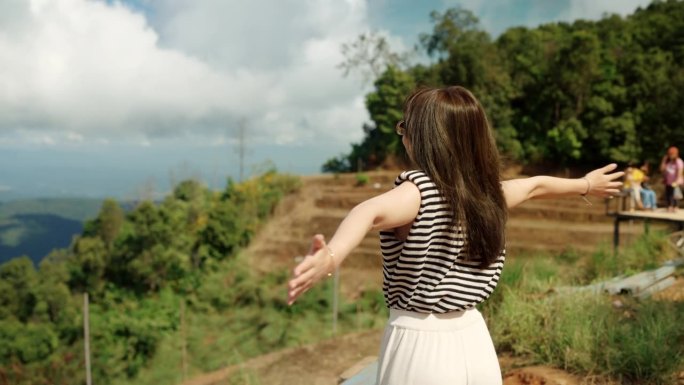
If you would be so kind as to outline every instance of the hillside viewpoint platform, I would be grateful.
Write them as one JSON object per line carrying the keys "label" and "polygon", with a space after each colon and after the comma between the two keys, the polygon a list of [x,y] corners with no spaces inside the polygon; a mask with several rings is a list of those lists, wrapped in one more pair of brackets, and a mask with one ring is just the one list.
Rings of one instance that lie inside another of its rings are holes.
{"label": "hillside viewpoint platform", "polygon": [[[639,220],[644,221],[645,227],[645,231],[648,232],[650,222],[664,222],[673,224],[679,232],[684,230],[684,210],[679,210],[675,212],[669,212],[664,208],[659,208],[652,211],[648,210],[624,210],[625,205],[623,199],[608,199],[606,202],[606,215],[614,217],[614,225],[613,244],[615,252],[619,245],[620,233],[619,229],[621,221],[626,221]],[[618,208],[610,207],[613,201],[617,202]]]}

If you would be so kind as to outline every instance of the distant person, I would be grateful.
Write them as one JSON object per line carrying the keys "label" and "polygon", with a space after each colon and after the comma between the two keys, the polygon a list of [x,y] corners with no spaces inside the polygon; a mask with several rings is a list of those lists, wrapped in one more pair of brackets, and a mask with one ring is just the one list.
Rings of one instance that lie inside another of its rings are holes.
{"label": "distant person", "polygon": [[681,198],[681,186],[684,182],[684,163],[679,156],[678,148],[674,146],[670,146],[667,151],[667,153],[662,159],[660,166],[660,170],[663,174],[663,180],[665,187],[665,199],[668,212],[675,212],[678,207],[678,202]]}
{"label": "distant person", "polygon": [[371,230],[380,230],[384,297],[390,313],[378,360],[377,384],[403,384],[438,385],[479,384],[494,385],[502,383],[500,368],[488,329],[476,306],[488,298],[498,283],[505,260],[505,227],[508,210],[532,198],[577,195],[607,196],[619,192],[621,172],[611,173],[617,165],[611,165],[593,171],[578,180],[541,176],[505,181],[501,180],[499,154],[483,108],[467,89],[455,86],[443,88],[423,88],[412,93],[405,102],[403,119],[395,127],[415,168],[399,175],[392,190],[361,203],[349,212],[327,245],[321,234],[314,235],[309,253],[295,269],[288,285],[288,304],[292,303],[313,285],[334,271]]}
{"label": "distant person", "polygon": [[641,184],[644,179],[644,172],[633,163],[630,163],[625,170],[625,175],[623,189],[629,196],[629,210],[634,211],[635,207],[642,210],[644,207],[641,197]]}
{"label": "distant person", "polygon": [[650,181],[650,166],[648,162],[644,162],[640,168],[643,175],[640,192],[641,200],[644,209],[654,211],[657,207],[657,202],[656,195],[655,191],[651,188]]}

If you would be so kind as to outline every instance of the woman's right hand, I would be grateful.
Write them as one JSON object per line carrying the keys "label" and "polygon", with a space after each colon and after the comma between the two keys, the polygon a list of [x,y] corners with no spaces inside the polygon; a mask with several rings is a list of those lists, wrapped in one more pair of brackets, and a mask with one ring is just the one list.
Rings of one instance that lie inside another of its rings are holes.
{"label": "woman's right hand", "polygon": [[335,262],[331,252],[327,246],[323,235],[318,234],[313,237],[310,249],[306,256],[293,270],[293,274],[292,278],[288,283],[288,305],[292,305],[298,297],[304,293],[316,283],[327,276],[335,269]]}

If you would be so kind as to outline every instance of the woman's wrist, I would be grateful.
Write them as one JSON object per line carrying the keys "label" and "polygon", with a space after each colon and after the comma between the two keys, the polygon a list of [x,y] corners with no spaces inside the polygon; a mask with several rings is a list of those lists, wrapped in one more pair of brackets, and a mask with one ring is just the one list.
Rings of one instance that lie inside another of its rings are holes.
{"label": "woman's wrist", "polygon": [[586,185],[584,192],[580,193],[580,196],[588,206],[592,205],[590,201],[586,198],[587,194],[591,191],[591,183],[587,177],[586,175],[580,179],[584,181]]}
{"label": "woman's wrist", "polygon": [[584,197],[584,196],[588,195],[591,190],[591,183],[587,177],[585,176],[581,178],[585,182],[586,186],[584,192],[582,193],[579,194]]}
{"label": "woman's wrist", "polygon": [[331,276],[334,271],[336,270],[337,266],[337,264],[335,258],[335,253],[333,249],[328,246],[326,246],[327,256],[328,260],[327,261],[327,266],[326,270],[328,276]]}

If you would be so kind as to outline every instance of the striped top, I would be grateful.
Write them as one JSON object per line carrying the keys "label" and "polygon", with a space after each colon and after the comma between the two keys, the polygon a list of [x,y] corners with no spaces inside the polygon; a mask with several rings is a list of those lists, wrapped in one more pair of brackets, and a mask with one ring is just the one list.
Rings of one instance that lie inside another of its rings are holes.
{"label": "striped top", "polygon": [[505,261],[505,249],[491,265],[482,268],[477,261],[466,261],[463,251],[466,239],[461,226],[454,227],[450,225],[452,217],[449,207],[436,186],[423,171],[405,171],[395,179],[395,187],[406,181],[413,183],[418,187],[421,197],[421,204],[418,214],[411,227],[405,241],[399,240],[393,230],[380,231],[381,247],[383,258],[383,290],[386,303],[389,308],[425,313],[442,313],[468,309],[484,301],[490,296],[497,284]]}

